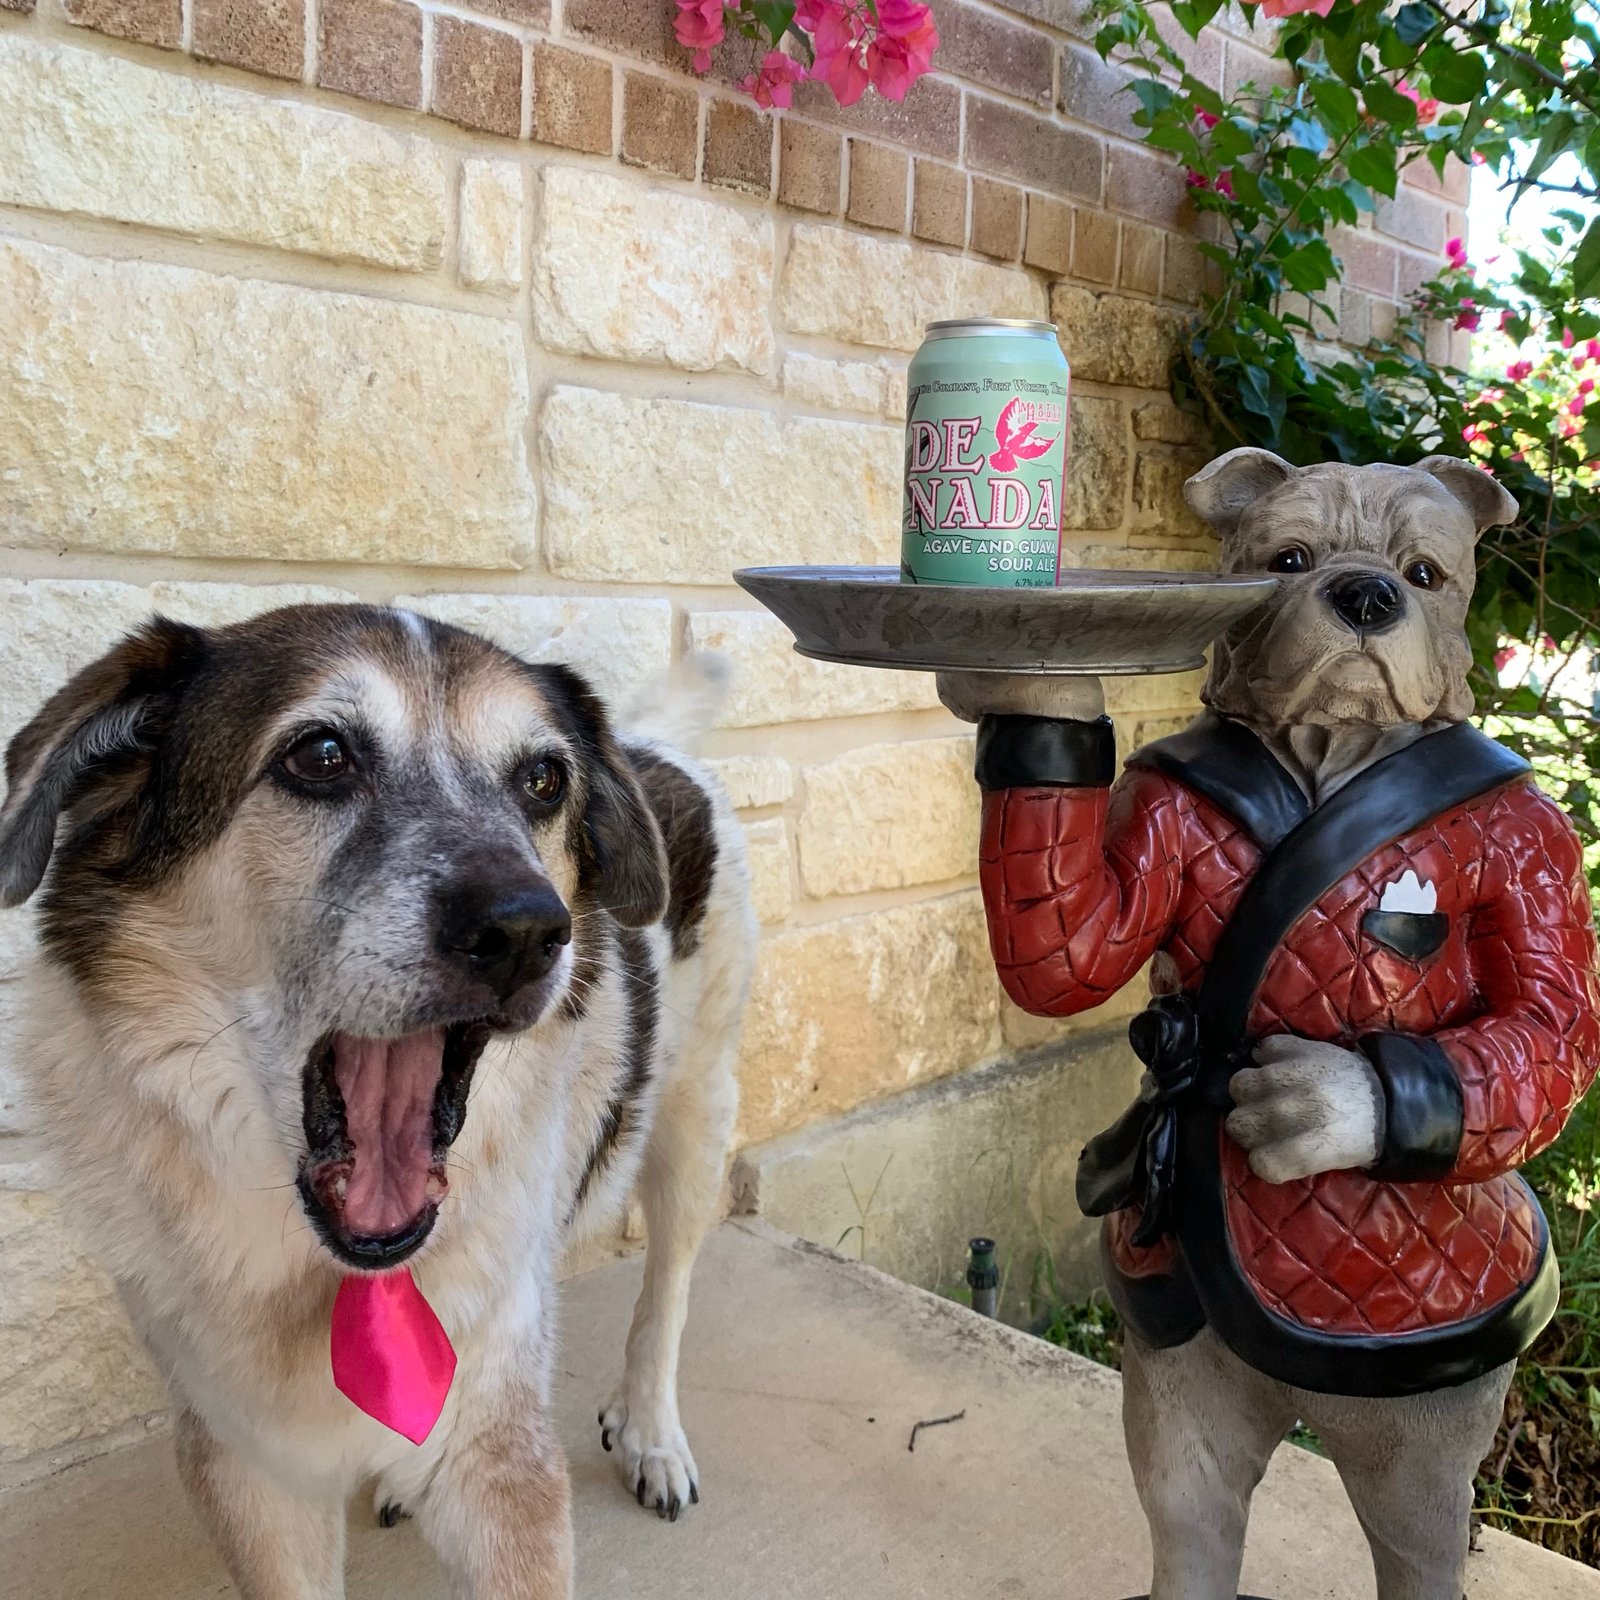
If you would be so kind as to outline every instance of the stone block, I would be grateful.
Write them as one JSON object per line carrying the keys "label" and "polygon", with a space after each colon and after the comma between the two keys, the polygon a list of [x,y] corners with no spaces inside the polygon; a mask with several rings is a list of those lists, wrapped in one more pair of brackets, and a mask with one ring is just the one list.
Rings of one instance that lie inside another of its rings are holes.
{"label": "stone block", "polygon": [[552,166],[544,170],[533,248],[533,306],[535,335],[548,349],[620,360],[659,362],[691,370],[739,367],[765,376],[773,371],[776,356],[768,311],[774,265],[774,236],[771,218],[695,196],[641,187],[638,183],[605,173]]}
{"label": "stone block", "polygon": [[933,10],[940,37],[937,70],[953,74],[1045,106],[1051,99],[1054,74],[1053,46],[1049,36],[1036,29],[1020,25],[960,0],[935,0]]}
{"label": "stone block", "polygon": [[971,245],[974,250],[1001,260],[1014,261],[1019,255],[1022,243],[1023,193],[1013,186],[975,177],[972,181],[972,210]]}
{"label": "stone block", "polygon": [[1069,400],[1072,430],[1063,511],[1063,529],[1109,529],[1121,526],[1127,492],[1129,468],[1126,409],[1119,400],[1076,393]]}
{"label": "stone block", "polygon": [[182,0],[64,0],[65,14],[69,22],[120,38],[168,49],[180,48],[182,40]]}
{"label": "stone block", "polygon": [[1195,411],[1180,407],[1165,400],[1153,400],[1133,407],[1132,418],[1135,437],[1140,440],[1185,445],[1203,445],[1208,437],[1204,418]]}
{"label": "stone block", "polygon": [[1188,508],[1182,492],[1183,483],[1204,465],[1207,458],[1203,452],[1177,452],[1139,449],[1135,459],[1132,488],[1134,516],[1132,543],[1215,540],[1215,533]]}
{"label": "stone block", "polygon": [[1051,310],[1075,379],[1164,390],[1170,387],[1171,367],[1179,349],[1179,319],[1169,308],[1113,294],[1096,295],[1071,285],[1059,285],[1052,291]]}
{"label": "stone block", "polygon": [[792,856],[786,823],[781,817],[745,824],[744,830],[750,868],[752,900],[759,921],[764,925],[781,924],[787,920],[793,906]]}
{"label": "stone block", "polygon": [[534,493],[523,437],[528,402],[521,336],[512,322],[141,262],[93,260],[58,249],[15,242],[0,247],[0,301],[8,310],[0,336],[0,427],[7,441],[7,471],[0,478],[0,527],[13,547],[291,560],[395,562],[484,567],[520,566],[532,545]]}
{"label": "stone block", "polygon": [[732,806],[740,810],[760,809],[781,804],[793,796],[795,788],[794,771],[787,761],[774,757],[738,755],[710,760],[706,764],[725,791]]}
{"label": "stone block", "polygon": [[783,358],[782,381],[784,395],[798,404],[829,409],[879,414],[885,411],[888,371],[876,363],[840,361],[791,352]]}
{"label": "stone block", "polygon": [[459,250],[458,270],[462,282],[468,286],[510,290],[522,282],[523,178],[521,168],[513,162],[469,159],[462,162],[460,193]]}
{"label": "stone block", "polygon": [[[784,423],[766,411],[637,398],[561,385],[547,399],[542,421],[546,553],[553,570],[566,577],[606,581],[726,585],[734,569],[780,560],[817,563],[876,564],[898,561],[902,442],[899,428],[801,417]],[[624,443],[637,470],[620,474],[614,450]]]}

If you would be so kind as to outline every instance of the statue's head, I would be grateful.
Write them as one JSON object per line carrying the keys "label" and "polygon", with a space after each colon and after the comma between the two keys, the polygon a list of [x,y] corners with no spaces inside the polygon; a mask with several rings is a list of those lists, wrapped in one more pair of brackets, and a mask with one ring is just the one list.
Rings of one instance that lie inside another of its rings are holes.
{"label": "statue's head", "polygon": [[1475,547],[1484,529],[1514,519],[1517,501],[1486,472],[1461,459],[1432,455],[1414,466],[1321,464],[1297,468],[1262,448],[1239,448],[1215,459],[1185,484],[1187,503],[1222,536],[1221,570],[1226,573],[1270,573],[1280,580],[1274,598],[1218,641],[1204,698],[1213,709],[1261,726],[1383,726],[1464,720],[1472,710],[1465,619],[1475,580]]}

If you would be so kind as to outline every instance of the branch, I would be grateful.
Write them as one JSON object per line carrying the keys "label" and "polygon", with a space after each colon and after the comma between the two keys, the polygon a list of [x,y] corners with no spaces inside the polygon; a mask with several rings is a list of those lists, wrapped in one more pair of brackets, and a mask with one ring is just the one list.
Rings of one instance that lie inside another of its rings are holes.
{"label": "branch", "polygon": [[1544,66],[1528,53],[1504,43],[1496,30],[1481,22],[1458,17],[1439,0],[1422,0],[1423,4],[1452,26],[1476,39],[1502,58],[1513,62],[1559,93],[1563,98],[1578,103],[1595,115],[1600,116],[1600,105],[1575,89],[1567,80]]}

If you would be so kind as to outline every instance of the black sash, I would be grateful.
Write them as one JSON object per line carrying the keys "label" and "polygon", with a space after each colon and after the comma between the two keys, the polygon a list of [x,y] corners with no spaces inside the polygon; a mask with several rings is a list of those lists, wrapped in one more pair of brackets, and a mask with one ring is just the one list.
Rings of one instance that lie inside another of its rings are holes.
{"label": "black sash", "polygon": [[1353,1336],[1317,1334],[1262,1307],[1238,1267],[1226,1227],[1218,1127],[1231,1106],[1227,1082],[1249,1058],[1248,1021],[1269,962],[1291,928],[1332,888],[1373,853],[1448,811],[1528,773],[1526,762],[1466,724],[1424,737],[1374,764],[1314,810],[1259,740],[1241,725],[1209,715],[1188,732],[1138,753],[1131,763],[1169,772],[1249,827],[1266,852],[1223,931],[1198,991],[1162,998],[1130,1028],[1130,1039],[1151,1070],[1139,1103],[1086,1148],[1079,1172],[1079,1203],[1096,1216],[1136,1201],[1156,1210],[1154,1223],[1140,1228],[1137,1242],[1149,1242],[1162,1231],[1174,1231],[1205,1319],[1243,1360],[1274,1377],[1304,1388],[1353,1395],[1396,1395],[1466,1381],[1517,1354],[1554,1310],[1557,1283],[1551,1258],[1522,1299],[1451,1328],[1408,1335]]}

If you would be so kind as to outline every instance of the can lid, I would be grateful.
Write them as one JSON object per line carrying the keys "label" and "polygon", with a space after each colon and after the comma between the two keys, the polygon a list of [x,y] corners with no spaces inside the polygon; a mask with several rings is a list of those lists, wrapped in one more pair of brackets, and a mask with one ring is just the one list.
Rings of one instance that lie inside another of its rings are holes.
{"label": "can lid", "polygon": [[1027,319],[984,317],[938,320],[928,323],[925,329],[925,338],[932,339],[973,335],[991,335],[1006,334],[1056,339],[1058,335],[1057,327],[1051,322]]}

